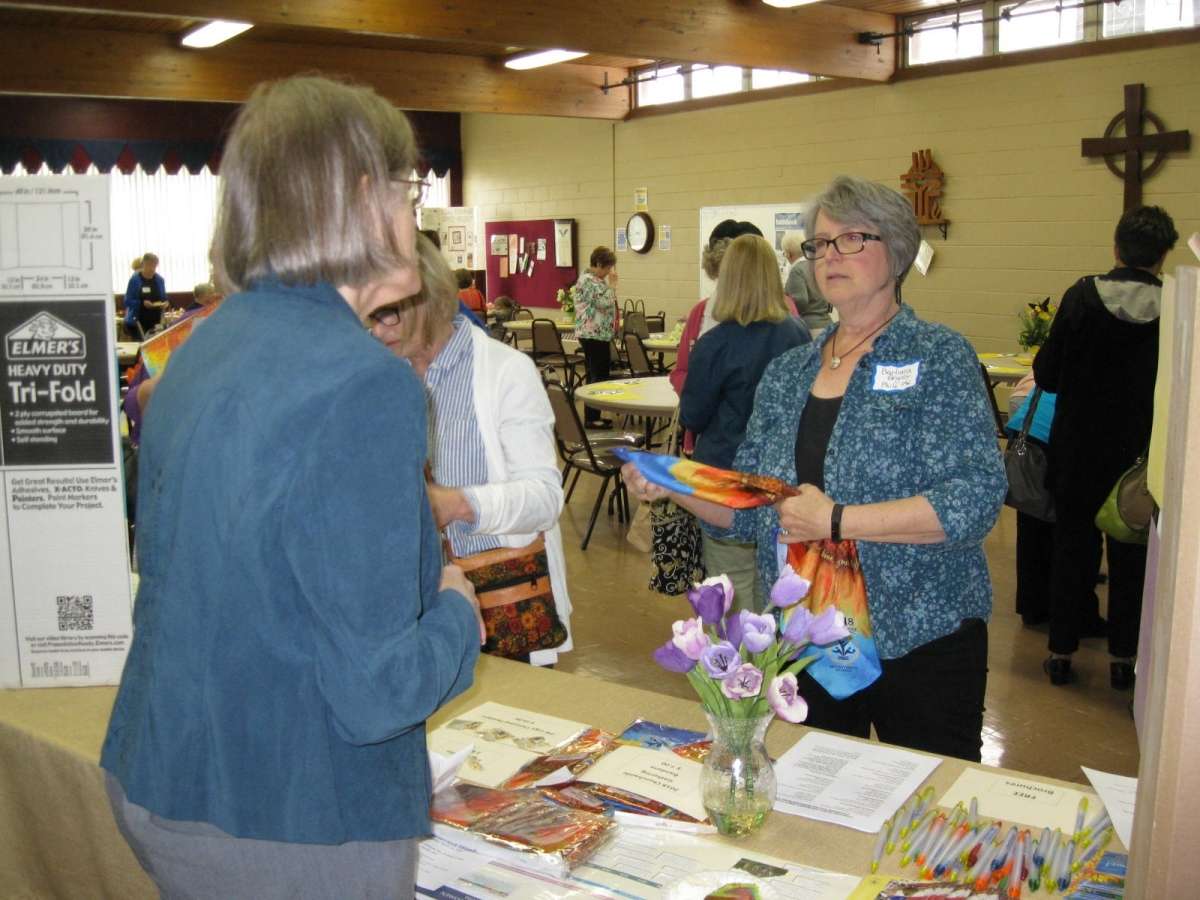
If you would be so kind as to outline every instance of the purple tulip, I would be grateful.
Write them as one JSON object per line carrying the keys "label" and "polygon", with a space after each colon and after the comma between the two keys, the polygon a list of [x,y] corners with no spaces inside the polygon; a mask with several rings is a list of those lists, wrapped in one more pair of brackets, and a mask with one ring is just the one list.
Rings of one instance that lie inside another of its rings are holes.
{"label": "purple tulip", "polygon": [[725,696],[735,700],[757,696],[762,683],[763,673],[750,663],[744,663],[721,682],[721,689]]}
{"label": "purple tulip", "polygon": [[808,594],[811,588],[811,581],[797,575],[790,564],[785,564],[770,592],[770,605],[783,608],[791,607]]}
{"label": "purple tulip", "polygon": [[784,640],[793,644],[806,644],[809,640],[809,632],[813,618],[808,608],[803,606],[799,606],[790,610],[786,615],[786,619],[783,624],[782,635]]}
{"label": "purple tulip", "polygon": [[728,612],[734,599],[734,588],[728,576],[722,574],[708,578],[688,589],[687,594],[688,599],[698,616],[708,625],[716,625]]}
{"label": "purple tulip", "polygon": [[774,712],[781,718],[788,722],[797,723],[804,721],[807,715],[808,708],[806,702],[798,692],[798,681],[794,674],[786,673],[773,679],[768,688],[767,694],[768,700]]}
{"label": "purple tulip", "polygon": [[819,646],[824,646],[849,637],[849,632],[845,625],[845,615],[834,607],[830,606],[812,620],[809,633],[809,641]]}
{"label": "purple tulip", "polygon": [[703,651],[700,661],[707,674],[714,679],[723,680],[739,667],[742,662],[741,658],[736,647],[726,640],[716,644],[712,644]]}
{"label": "purple tulip", "polygon": [[669,671],[680,673],[687,673],[696,665],[696,661],[690,658],[671,640],[655,650],[652,655],[654,660],[661,666]]}
{"label": "purple tulip", "polygon": [[759,615],[743,610],[736,618],[740,621],[741,643],[750,653],[757,653],[762,651],[772,644],[776,635],[776,623],[774,617],[770,615]]}
{"label": "purple tulip", "polygon": [[710,644],[710,640],[703,630],[703,623],[699,617],[673,622],[673,643],[690,659],[694,661],[699,660],[704,649]]}

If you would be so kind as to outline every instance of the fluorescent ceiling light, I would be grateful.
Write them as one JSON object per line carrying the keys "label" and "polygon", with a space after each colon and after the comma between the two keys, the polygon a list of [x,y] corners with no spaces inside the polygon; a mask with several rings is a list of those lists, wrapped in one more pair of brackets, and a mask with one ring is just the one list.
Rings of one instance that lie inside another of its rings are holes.
{"label": "fluorescent ceiling light", "polygon": [[224,42],[244,32],[252,27],[251,23],[222,20],[214,20],[188,33],[181,39],[181,43],[185,46],[196,48],[208,48]]}
{"label": "fluorescent ceiling light", "polygon": [[762,0],[768,5],[779,8],[792,8],[816,2],[820,0]]}
{"label": "fluorescent ceiling light", "polygon": [[535,68],[564,62],[586,56],[586,52],[573,51],[558,49],[551,49],[518,56],[506,60],[504,64],[508,68],[521,70]]}

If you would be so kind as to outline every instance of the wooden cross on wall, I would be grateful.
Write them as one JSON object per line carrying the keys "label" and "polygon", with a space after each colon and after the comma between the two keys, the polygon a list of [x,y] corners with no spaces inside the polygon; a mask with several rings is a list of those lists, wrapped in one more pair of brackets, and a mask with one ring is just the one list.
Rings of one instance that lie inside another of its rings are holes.
{"label": "wooden cross on wall", "polygon": [[[1160,168],[1165,161],[1167,152],[1185,150],[1191,145],[1189,131],[1168,132],[1160,117],[1145,109],[1145,85],[1140,83],[1124,85],[1124,110],[1112,118],[1102,138],[1084,138],[1081,143],[1081,152],[1084,157],[1103,157],[1106,165],[1113,173],[1124,180],[1124,212],[1142,205],[1142,184]],[[1147,118],[1156,127],[1157,133],[1146,135],[1142,125]],[[1143,169],[1143,154],[1147,152],[1154,152],[1154,158],[1148,167]],[[1119,169],[1112,157],[1124,154],[1124,167]],[[1123,120],[1125,137],[1112,136]]]}

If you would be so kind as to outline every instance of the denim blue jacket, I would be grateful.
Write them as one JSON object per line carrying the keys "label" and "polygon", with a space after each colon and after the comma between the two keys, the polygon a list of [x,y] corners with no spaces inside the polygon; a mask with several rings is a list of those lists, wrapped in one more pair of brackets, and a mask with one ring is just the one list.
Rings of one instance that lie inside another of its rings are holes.
{"label": "denim blue jacket", "polygon": [[[982,542],[996,521],[1008,487],[976,354],[965,338],[945,326],[920,321],[909,307],[904,307],[852,374],[825,456],[826,493],[841,504],[871,503],[922,495],[930,501],[948,538],[943,543],[927,545],[858,541],[874,635],[881,657],[888,660],[954,631],[963,618],[990,616],[992,591]],[[811,344],[786,352],[771,363],[760,382],[745,439],[738,452],[734,468],[795,481],[795,441],[800,418],[821,364],[821,350],[832,329]],[[730,534],[758,544],[758,570],[768,587],[777,576],[776,545],[777,512],[771,507],[736,511]]]}
{"label": "denim blue jacket", "polygon": [[426,452],[424,389],[406,365],[369,336],[343,298],[329,285],[289,288],[274,282],[228,298],[173,356],[144,419],[137,531],[142,574],[134,614],[134,636],[100,761],[121,783],[129,800],[167,819],[208,822],[238,837],[321,844],[406,838],[427,834],[430,784],[423,722],[438,706],[470,685],[478,652],[478,625],[469,605],[452,591],[438,592],[442,554],[421,474]]}

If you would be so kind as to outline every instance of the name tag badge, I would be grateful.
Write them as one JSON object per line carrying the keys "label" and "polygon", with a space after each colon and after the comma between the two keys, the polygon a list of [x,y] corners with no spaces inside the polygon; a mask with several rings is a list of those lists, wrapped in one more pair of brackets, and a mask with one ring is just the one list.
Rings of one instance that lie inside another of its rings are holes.
{"label": "name tag badge", "polygon": [[152,287],[148,285],[143,285],[141,291],[142,295],[149,295],[152,291]]}
{"label": "name tag badge", "polygon": [[905,365],[876,365],[874,374],[873,389],[879,391],[900,391],[909,389],[916,385],[918,379],[920,363],[915,362]]}

